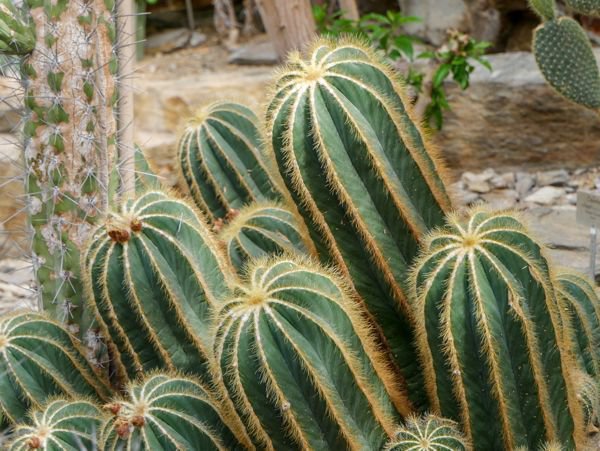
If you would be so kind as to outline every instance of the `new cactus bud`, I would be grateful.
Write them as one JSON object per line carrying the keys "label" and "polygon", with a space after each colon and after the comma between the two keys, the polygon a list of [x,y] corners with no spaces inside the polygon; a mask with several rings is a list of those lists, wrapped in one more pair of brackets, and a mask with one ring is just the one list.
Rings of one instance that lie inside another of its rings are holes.
{"label": "new cactus bud", "polygon": [[600,16],[600,0],[565,0],[565,3],[576,12],[583,15],[592,16]]}
{"label": "new cactus bud", "polygon": [[407,274],[423,236],[433,227],[443,224],[445,213],[451,206],[442,177],[443,171],[436,155],[412,116],[411,105],[398,78],[372,50],[354,41],[339,43],[320,39],[304,59],[294,54],[278,77],[268,114],[273,146],[279,170],[305,222],[323,260],[340,268],[351,280],[378,326],[413,400],[418,407],[425,407],[423,386],[414,348],[410,309],[406,300],[408,291]]}
{"label": "new cactus bud", "polygon": [[432,415],[421,416],[411,416],[405,421],[404,425],[395,432],[394,439],[389,442],[383,450],[386,451],[466,451],[470,448],[465,438],[459,430],[457,423],[450,420]]}
{"label": "new cactus bud", "polygon": [[404,394],[398,391],[395,381],[363,321],[363,317],[336,274],[303,261],[286,259],[256,261],[249,269],[244,282],[217,315],[215,353],[226,389],[244,423],[248,425],[257,448],[268,450],[291,450],[304,449],[327,450],[356,449],[374,450],[382,447],[388,434],[392,433],[399,418],[397,409],[405,416],[410,410]]}
{"label": "new cactus bud", "polygon": [[248,261],[262,257],[297,253],[308,255],[313,252],[311,240],[305,232],[304,226],[293,213],[278,204],[262,202],[262,203],[252,204],[244,208],[219,232],[218,237],[225,245],[230,261],[241,272]]}
{"label": "new cactus bud", "polygon": [[[227,417],[222,414],[220,405],[207,391],[202,385],[191,378],[167,374],[154,374],[139,382],[131,383],[127,389],[126,397],[114,401],[107,406],[107,411],[113,415],[103,428],[100,449],[108,451],[121,450],[131,450],[148,451],[177,449],[182,450],[224,451],[240,449],[244,449],[228,425]],[[241,431],[242,439],[245,433]]]}
{"label": "new cactus bud", "polygon": [[567,17],[562,17],[555,20],[546,21],[535,30],[533,42],[533,51],[540,70],[550,85],[561,94],[572,101],[593,109],[600,109],[600,73],[597,62],[586,33],[576,21]]}
{"label": "new cactus bud", "polygon": [[233,272],[210,232],[191,206],[160,191],[150,191],[133,201],[127,201],[122,208],[95,231],[82,259],[82,266],[89,298],[98,318],[103,335],[114,344],[113,354],[122,376],[136,377],[139,372],[155,368],[178,369],[202,376],[207,369],[212,346],[209,330],[210,317],[220,298],[227,295],[229,288],[228,278],[233,276]]}
{"label": "new cactus bud", "polygon": [[568,339],[573,353],[578,361],[580,368],[594,378],[600,377],[600,300],[593,285],[583,276],[569,270],[562,270],[555,275],[555,284],[563,317],[565,333],[569,334]]}
{"label": "new cactus bud", "polygon": [[13,438],[8,446],[6,451],[28,451],[35,449],[46,451],[79,450],[96,450],[105,415],[98,406],[91,402],[84,400],[68,400],[58,399],[51,402],[41,410],[36,410],[30,413],[30,420],[26,423],[16,425]]}
{"label": "new cactus bud", "polygon": [[35,313],[14,313],[0,318],[0,415],[12,422],[24,421],[28,408],[39,408],[45,404],[49,398],[57,396],[81,396],[100,401],[107,399],[110,394],[109,388],[88,363],[78,343],[77,339],[60,325],[42,315]]}
{"label": "new cactus bud", "polygon": [[263,139],[258,125],[259,121],[253,112],[245,106],[228,102],[220,102],[209,106],[190,120],[180,141],[178,153],[181,176],[198,207],[207,215],[213,219],[222,218],[231,210],[237,210],[253,202],[267,200],[282,200],[281,187],[267,163],[263,148]]}
{"label": "new cactus bud", "polygon": [[418,342],[432,408],[445,417],[461,422],[464,432],[475,449],[502,450],[525,446],[535,450],[542,442],[558,440],[571,450],[582,443],[583,415],[577,400],[572,378],[576,365],[561,337],[561,321],[559,308],[543,250],[530,236],[527,229],[515,215],[509,212],[493,213],[483,208],[473,209],[466,217],[451,216],[446,227],[429,236],[413,274],[413,303],[417,322]]}
{"label": "new cactus bud", "polygon": [[553,20],[556,16],[556,4],[555,0],[528,0],[531,7],[544,21],[549,20]]}

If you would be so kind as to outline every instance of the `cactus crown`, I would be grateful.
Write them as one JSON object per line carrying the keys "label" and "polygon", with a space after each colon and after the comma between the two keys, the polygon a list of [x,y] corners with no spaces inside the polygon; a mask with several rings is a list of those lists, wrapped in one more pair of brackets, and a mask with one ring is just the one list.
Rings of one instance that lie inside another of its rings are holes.
{"label": "cactus crown", "polygon": [[470,449],[468,442],[458,428],[458,424],[452,421],[432,415],[425,415],[421,417],[412,414],[404,423],[404,425],[395,432],[394,437],[386,446],[384,451],[465,451]]}
{"label": "cactus crown", "polygon": [[97,446],[102,425],[105,419],[105,415],[95,403],[87,400],[75,400],[69,401],[62,399],[58,399],[49,402],[42,410],[36,410],[31,413],[31,418],[29,424],[19,424],[15,427],[14,438],[7,449],[11,451],[24,451],[34,449],[39,449],[47,451],[65,449],[65,445],[72,449],[92,449]]}

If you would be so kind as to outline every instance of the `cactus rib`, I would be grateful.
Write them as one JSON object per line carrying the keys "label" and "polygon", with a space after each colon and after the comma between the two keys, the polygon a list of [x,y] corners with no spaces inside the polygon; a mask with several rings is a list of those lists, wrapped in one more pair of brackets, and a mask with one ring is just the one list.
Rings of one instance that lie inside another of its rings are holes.
{"label": "cactus rib", "polygon": [[435,153],[412,117],[411,107],[397,78],[373,52],[362,44],[352,41],[335,44],[327,40],[318,40],[305,60],[294,54],[276,81],[274,98],[268,110],[268,118],[276,160],[281,174],[305,221],[322,259],[339,267],[351,280],[377,324],[406,382],[414,402],[420,407],[425,407],[419,368],[416,362],[409,308],[406,301],[408,290],[406,274],[418,250],[418,243],[428,230],[443,223],[445,212],[452,206],[443,182],[443,168]]}
{"label": "cactus rib", "polygon": [[349,298],[343,284],[336,275],[304,261],[285,259],[256,261],[249,270],[244,284],[238,287],[237,296],[226,302],[217,317],[215,351],[225,386],[241,417],[249,426],[259,449],[379,449],[383,444],[387,433],[393,432],[397,418],[396,407],[403,415],[409,412],[407,398],[399,390],[370,335],[370,331],[361,322],[361,313]]}
{"label": "cactus rib", "polygon": [[123,205],[120,213],[115,215],[93,233],[91,241],[83,256],[82,264],[89,296],[105,336],[115,344],[113,351],[122,376],[136,377],[139,372],[157,368],[177,369],[192,372],[206,378],[213,344],[208,331],[212,311],[218,304],[220,297],[227,295],[233,272],[215,243],[208,227],[188,204],[159,191],[151,191]]}
{"label": "cactus rib", "polygon": [[18,312],[0,318],[0,394],[0,415],[12,422],[25,420],[27,410],[31,407],[38,408],[45,404],[48,399],[54,396],[84,396],[99,400],[107,399],[110,392],[108,386],[96,373],[86,359],[75,337],[57,323],[37,313]]}
{"label": "cactus rib", "polygon": [[[509,212],[492,213],[479,207],[464,218],[451,216],[446,227],[431,235],[413,272],[413,301],[418,327],[418,344],[426,377],[428,391],[433,408],[444,416],[461,422],[467,436],[476,449],[497,450],[528,446],[533,450],[545,440],[557,440],[571,448],[582,443],[581,431],[582,413],[578,405],[572,379],[573,361],[562,338],[560,312],[543,251],[517,217]],[[495,422],[481,421],[488,418],[498,418]]]}
{"label": "cactus rib", "polygon": [[179,169],[192,197],[200,209],[212,219],[223,218],[232,210],[237,210],[253,201],[272,200],[283,200],[280,183],[276,180],[267,164],[263,149],[262,135],[258,126],[258,119],[251,110],[242,105],[228,102],[218,102],[207,107],[190,120],[179,144]]}

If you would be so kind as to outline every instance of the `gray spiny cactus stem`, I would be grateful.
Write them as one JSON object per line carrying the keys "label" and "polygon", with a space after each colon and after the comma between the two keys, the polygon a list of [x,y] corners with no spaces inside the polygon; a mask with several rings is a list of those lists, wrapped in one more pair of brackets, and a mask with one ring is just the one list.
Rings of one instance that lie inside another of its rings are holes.
{"label": "gray spiny cactus stem", "polygon": [[[26,189],[33,236],[33,261],[38,283],[40,306],[55,318],[66,323],[72,332],[88,333],[89,316],[83,307],[79,268],[79,250],[87,238],[93,224],[107,209],[112,193],[116,192],[116,150],[117,54],[114,0],[47,1],[30,0],[20,9],[0,8],[0,24],[16,23],[19,36],[36,36],[34,45],[18,46],[18,35],[0,33],[0,40],[5,44],[0,49],[6,53],[21,55],[21,77],[25,95],[23,135]],[[31,50],[25,56],[21,49]]]}

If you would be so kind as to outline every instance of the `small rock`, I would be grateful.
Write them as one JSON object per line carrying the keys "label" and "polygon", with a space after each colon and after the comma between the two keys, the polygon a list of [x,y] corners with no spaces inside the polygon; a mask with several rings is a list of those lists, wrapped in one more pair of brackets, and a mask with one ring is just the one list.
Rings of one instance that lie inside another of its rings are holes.
{"label": "small rock", "polygon": [[145,48],[151,53],[156,52],[166,53],[185,47],[190,41],[191,34],[189,29],[185,28],[174,29],[152,35],[148,38],[145,44]]}
{"label": "small rock", "polygon": [[482,195],[483,200],[489,204],[493,209],[500,210],[505,210],[514,208],[516,206],[519,196],[515,190],[506,189],[504,190],[496,190],[486,194]]}
{"label": "small rock", "polygon": [[515,176],[513,172],[509,172],[504,174],[498,175],[492,178],[490,181],[493,187],[497,189],[505,189],[510,188],[510,189],[514,188],[515,184]]}
{"label": "small rock", "polygon": [[265,42],[251,43],[242,46],[232,52],[228,60],[229,64],[250,65],[273,65],[279,63],[279,57],[273,45],[269,40]]}
{"label": "small rock", "polygon": [[516,183],[515,187],[521,199],[525,197],[535,185],[535,179],[530,173],[521,172],[516,174]]}
{"label": "small rock", "polygon": [[577,203],[577,194],[575,193],[570,193],[565,196],[565,198],[566,200],[569,205],[576,205]]}
{"label": "small rock", "polygon": [[537,190],[532,194],[526,197],[524,201],[544,205],[552,205],[556,203],[565,193],[564,189],[559,188],[551,186],[546,186]]}
{"label": "small rock", "polygon": [[537,182],[538,186],[563,186],[569,182],[569,174],[566,170],[562,169],[561,170],[557,170],[542,172],[537,172]]}
{"label": "small rock", "polygon": [[206,42],[207,38],[205,34],[194,31],[193,31],[189,39],[189,46],[192,47],[196,47]]}
{"label": "small rock", "polygon": [[492,187],[491,180],[497,175],[493,169],[487,169],[480,173],[465,172],[462,176],[462,180],[464,181],[468,190],[473,192],[480,193],[486,193],[491,191]]}

